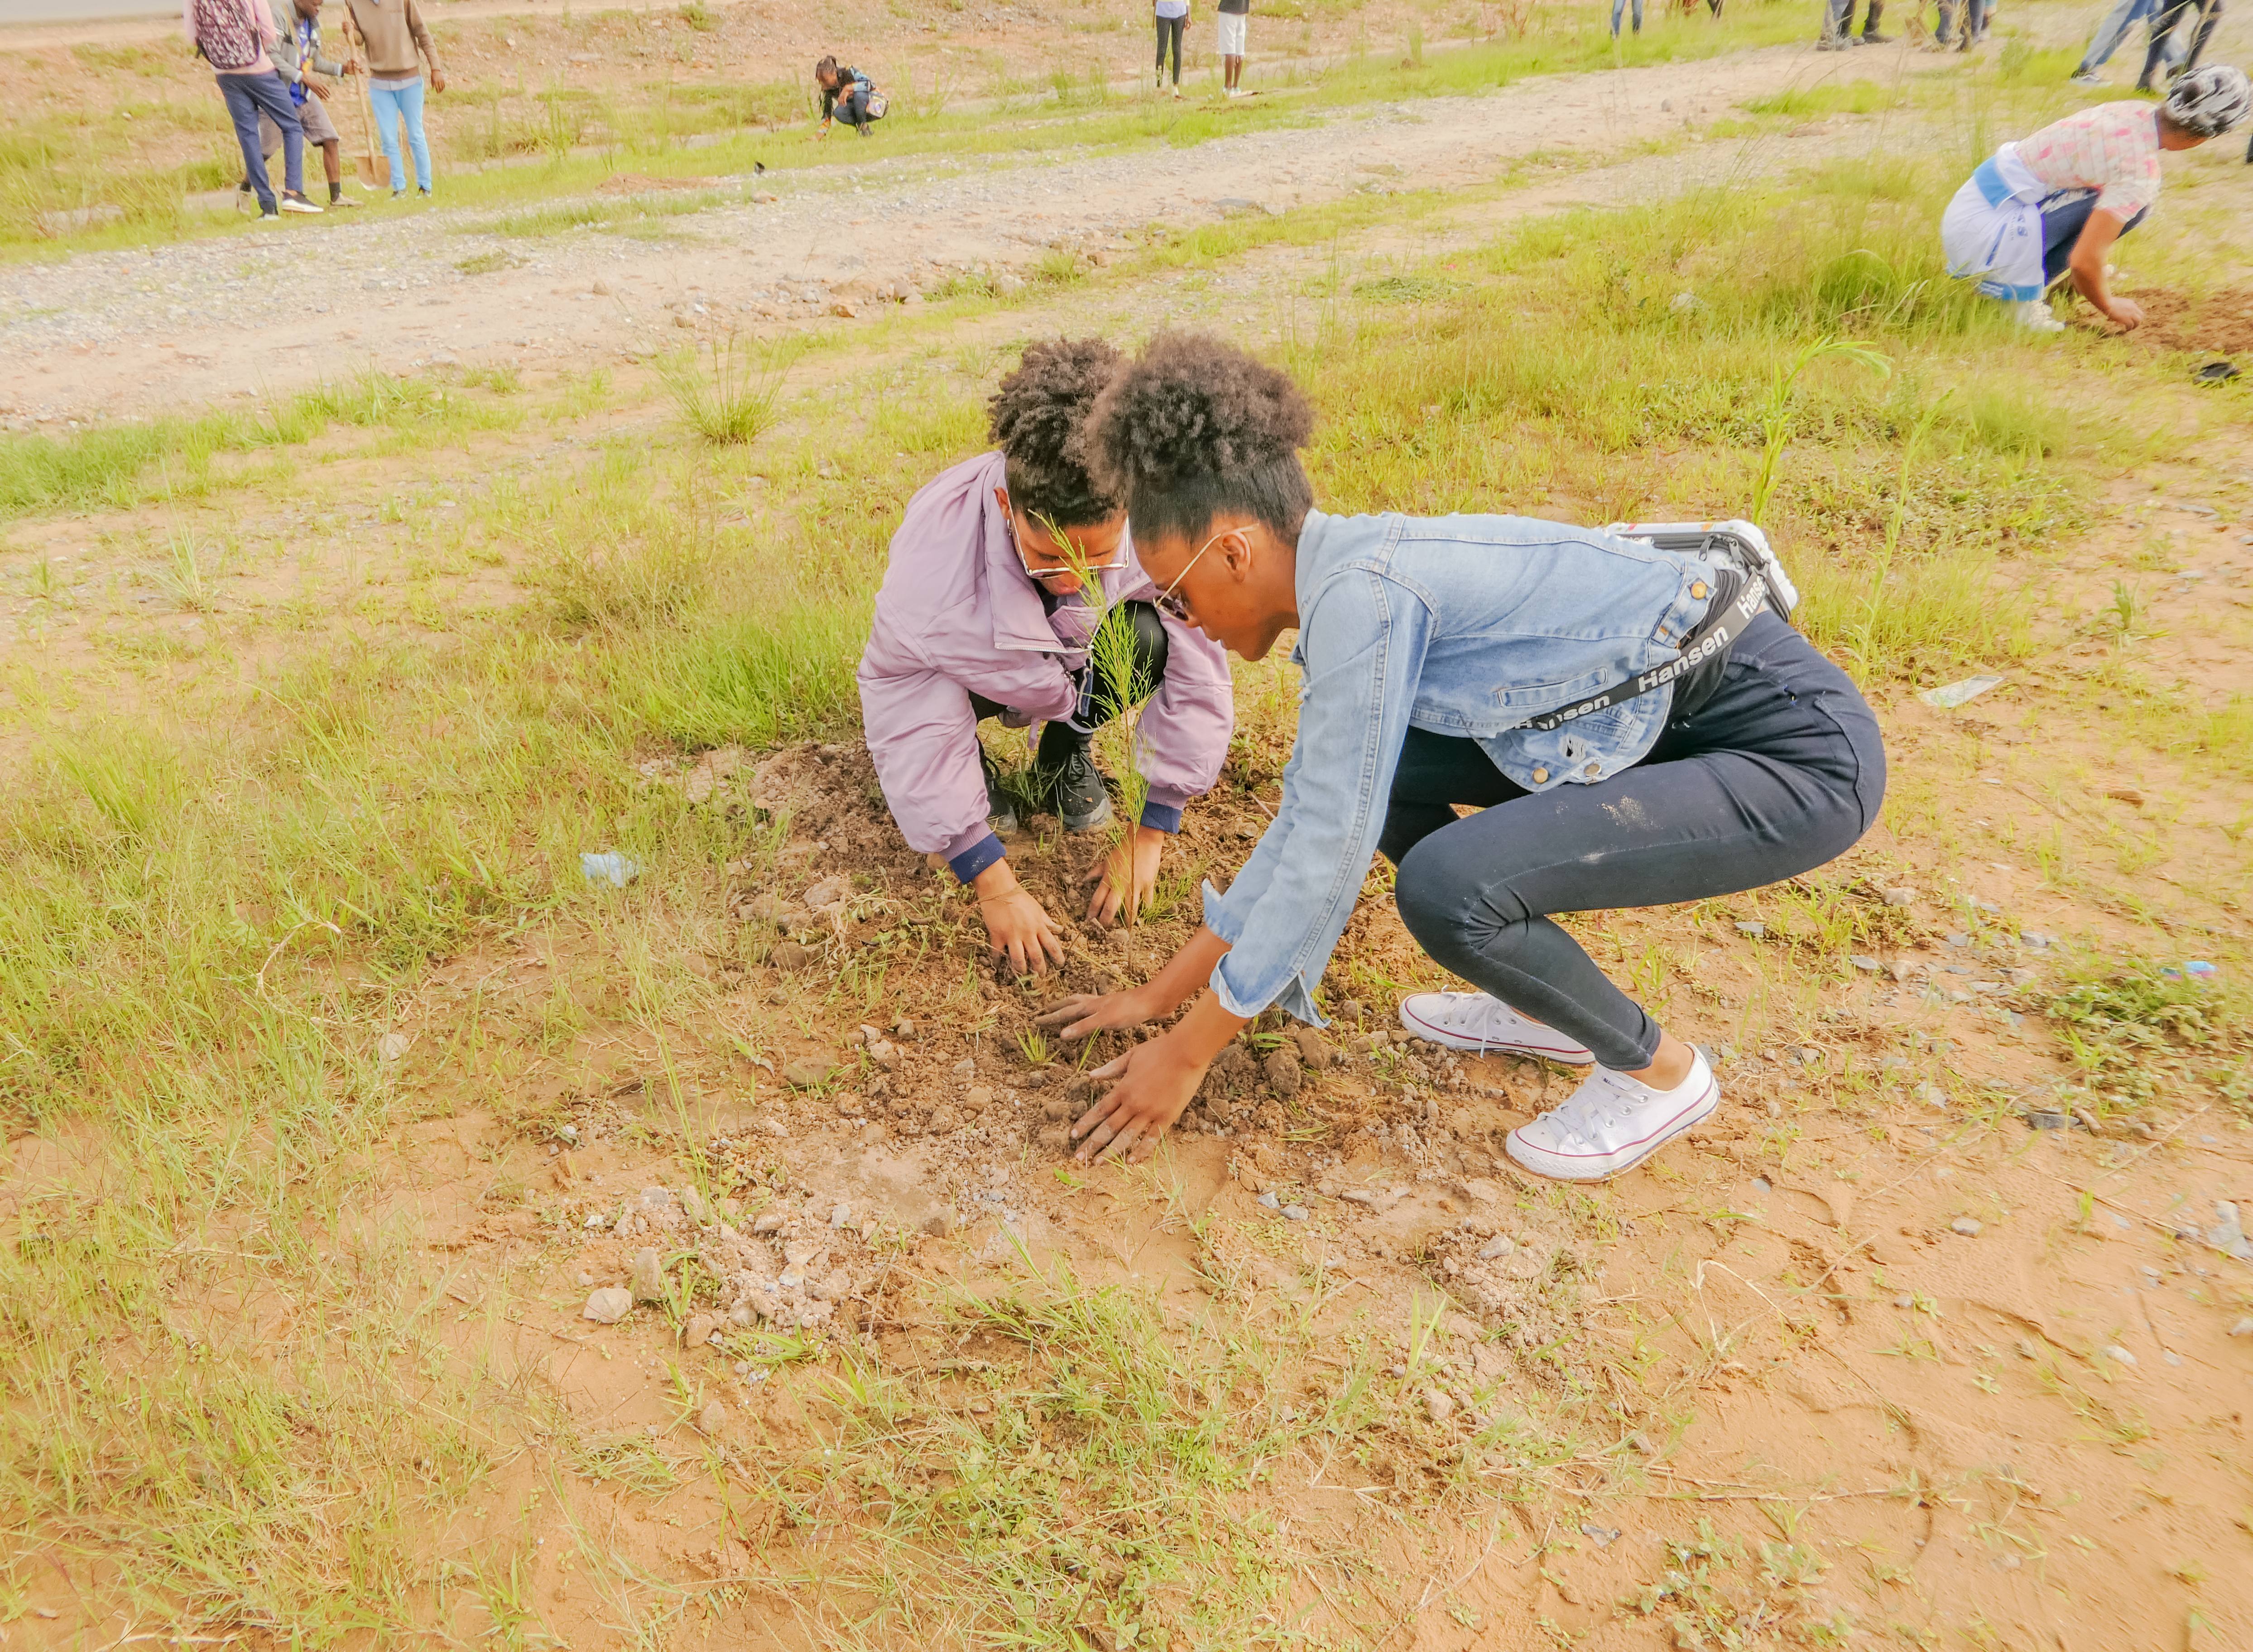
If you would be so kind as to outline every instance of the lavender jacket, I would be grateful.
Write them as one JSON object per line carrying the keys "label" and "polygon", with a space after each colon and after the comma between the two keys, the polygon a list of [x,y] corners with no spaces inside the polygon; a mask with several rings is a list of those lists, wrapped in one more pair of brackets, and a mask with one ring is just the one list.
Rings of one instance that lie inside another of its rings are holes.
{"label": "lavender jacket", "polygon": [[[972,692],[1011,708],[1013,725],[1069,716],[1076,701],[1069,671],[1083,666],[1094,614],[1075,595],[1047,614],[1038,589],[1025,572],[993,491],[1004,484],[1004,457],[993,452],[952,466],[915,494],[892,540],[889,571],[876,598],[873,630],[857,673],[867,741],[887,803],[912,849],[942,854],[966,883],[1004,855],[990,829]],[[1169,645],[1166,677],[1142,714],[1136,761],[1149,787],[1141,824],[1176,832],[1182,805],[1217,780],[1233,726],[1232,683],[1223,647],[1164,615]],[[1127,566],[1101,575],[1107,600],[1154,600],[1158,591],[1127,545]]]}

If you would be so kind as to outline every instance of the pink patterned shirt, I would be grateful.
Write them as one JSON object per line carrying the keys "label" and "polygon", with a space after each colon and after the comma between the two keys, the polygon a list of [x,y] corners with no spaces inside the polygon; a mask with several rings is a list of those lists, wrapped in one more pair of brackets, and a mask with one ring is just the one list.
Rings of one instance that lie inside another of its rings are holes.
{"label": "pink patterned shirt", "polygon": [[2018,156],[2035,178],[2053,190],[2098,190],[2096,209],[2111,213],[2124,221],[2155,202],[2161,187],[2160,148],[2156,109],[2150,103],[2120,101],[2092,106],[2046,126],[2017,144]]}

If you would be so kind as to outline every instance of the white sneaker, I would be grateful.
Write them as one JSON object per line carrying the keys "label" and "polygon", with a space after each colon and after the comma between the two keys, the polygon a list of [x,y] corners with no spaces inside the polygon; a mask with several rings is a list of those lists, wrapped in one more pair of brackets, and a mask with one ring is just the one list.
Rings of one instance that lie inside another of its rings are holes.
{"label": "white sneaker", "polygon": [[2030,331],[2040,333],[2058,333],[2065,331],[2065,324],[2057,319],[2045,301],[2037,299],[2021,302],[2015,309],[2014,317],[2020,324]]}
{"label": "white sneaker", "polygon": [[1720,1099],[1718,1086],[1705,1057],[1700,1052],[1682,1084],[1663,1092],[1621,1072],[1598,1067],[1563,1105],[1510,1133],[1506,1144],[1510,1157],[1524,1168],[1552,1178],[1572,1181],[1601,1181],[1631,1169],[1712,1113]]}
{"label": "white sneaker", "polygon": [[285,194],[281,197],[279,203],[280,210],[285,213],[310,215],[319,215],[324,211],[322,207],[301,197]]}
{"label": "white sneaker", "polygon": [[1410,995],[1401,1005],[1400,1018],[1404,1028],[1412,1035],[1454,1049],[1536,1056],[1570,1065],[1591,1065],[1595,1059],[1590,1050],[1552,1028],[1522,1015],[1488,993],[1444,991]]}

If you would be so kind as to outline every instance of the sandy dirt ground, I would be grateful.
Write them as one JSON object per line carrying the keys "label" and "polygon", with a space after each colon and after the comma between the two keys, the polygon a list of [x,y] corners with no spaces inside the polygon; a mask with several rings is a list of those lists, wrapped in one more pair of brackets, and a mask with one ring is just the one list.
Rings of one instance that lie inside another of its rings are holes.
{"label": "sandy dirt ground", "polygon": [[[745,1517],[749,1471],[832,1426],[823,1370],[743,1358],[764,1334],[834,1335],[915,1381],[924,1409],[988,1432],[1037,1403],[998,1349],[952,1334],[932,1303],[1023,1278],[1027,1257],[1145,1294],[1180,1336],[1312,1326],[1319,1356],[1238,1404],[1274,1413],[1322,1394],[1321,1358],[1373,1335],[1399,1398],[1392,1432],[1345,1454],[1310,1433],[1271,1471],[1281,1544],[1379,1547],[1394,1573],[1347,1605],[1311,1582],[1292,1603],[1300,1631],[1399,1649],[1876,1646],[2214,1652],[2252,1646],[2253,1136],[2227,1108],[2156,1105],[2150,1122],[2075,1116],[2074,1070],[2037,1008],[2069,969],[2119,941],[2126,916],[2058,891],[2024,851],[2056,814],[2042,777],[2093,720],[2033,731],[1998,708],[1943,713],[1902,694],[1880,706],[1894,759],[1958,777],[1823,873],[1871,950],[1789,1030],[1748,1038],[1744,1011],[1803,968],[1794,921],[1765,900],[1591,918],[1581,932],[1608,962],[1664,951],[1678,1027],[1716,1054],[1728,1102],[1713,1124],[1628,1177],[1566,1195],[1513,1172],[1501,1140],[1573,1082],[1561,1070],[1409,1044],[1383,1001],[1215,1075],[1157,1175],[1057,1175],[1071,1079],[1016,1042],[1041,995],[986,980],[974,1019],[915,985],[868,1028],[829,993],[844,963],[915,927],[935,948],[931,979],[961,979],[980,949],[872,798],[867,754],[854,742],[650,763],[645,777],[742,825],[789,814],[778,866],[755,889],[716,870],[703,916],[742,941],[695,961],[713,986],[711,1021],[665,1047],[611,1025],[537,1053],[529,1033],[561,961],[525,940],[450,960],[404,1001],[384,1057],[410,1105],[373,1190],[337,1223],[349,1246],[409,1226],[497,1383],[540,1386],[578,1425],[722,1465],[659,1494],[587,1474],[526,1516],[545,1470],[527,1455],[432,1537],[443,1551],[531,1540],[527,1587],[548,1633],[573,1647],[626,1643],[571,1534],[694,1596],[669,1644],[799,1649],[840,1643],[807,1597],[852,1510]],[[1506,216],[1726,180],[1867,141],[1871,124],[1841,118],[1759,141],[1691,141],[1741,98],[1829,70],[1802,50],[1710,63],[1545,81],[1147,154],[1059,156],[1002,171],[882,160],[686,217],[662,246],[589,234],[541,240],[519,267],[467,275],[460,261],[515,247],[457,211],[328,230],[320,294],[302,317],[262,316],[258,359],[244,359],[229,313],[286,278],[304,242],[192,244],[0,272],[5,413],[44,427],[289,390],[365,363],[585,369],[738,329],[868,327],[961,271],[1018,272],[1054,247],[1123,254],[1137,230],[1412,186],[1465,194],[1426,229],[1386,227],[1338,250],[1261,252],[1213,280],[1042,298],[963,324],[968,339],[1166,310],[1281,322],[1272,297],[1325,258],[1384,261],[1484,233]],[[2100,606],[2131,528],[2180,575],[2152,592],[2150,668],[2244,688],[2246,661],[2201,627],[2253,605],[2253,453],[2238,430],[2121,486],[2056,581],[2061,609]],[[2195,896],[2237,859],[2228,797],[2184,760],[2102,756],[2089,815],[2169,838],[2149,885],[2218,933],[2243,924]],[[142,1627],[93,1613],[100,1565],[48,1556],[10,1642],[110,1646]],[[678,1325],[647,1307],[601,1325],[584,1308],[653,1248],[698,1255],[727,1300]],[[1588,1430],[1524,1488],[1529,1453],[1464,1443],[1520,1405],[1604,1395]],[[168,1310],[173,1335],[224,1340],[252,1318],[278,1349],[319,1331],[244,1280]],[[574,462],[575,441],[529,438],[435,457],[411,479],[434,491]],[[18,525],[6,543],[101,577],[133,524],[122,515]],[[1264,820],[1273,791],[1191,812],[1180,854],[1224,880]],[[1179,919],[1133,938],[1077,931],[1066,979],[1086,987],[1138,975],[1187,933]],[[100,1183],[66,1132],[13,1139],[0,1215],[64,1181]],[[1031,820],[1012,858],[1054,909],[1078,886],[1086,849]],[[1423,967],[1393,911],[1367,899],[1343,947],[1405,979]],[[396,460],[356,479],[354,563],[412,552],[374,507],[401,479]],[[526,1033],[466,1103],[459,1029],[472,1014]],[[1433,1505],[1428,1464],[1445,1458],[1495,1495]],[[738,1039],[779,1003],[809,1007],[756,1060]],[[2217,347],[2243,310],[2185,321],[2183,342]],[[464,1637],[480,1621],[433,1596],[416,1607]],[[308,524],[280,503],[246,526],[282,537]],[[666,1133],[685,1124],[707,1168],[692,1179]],[[1501,192],[1496,178],[1542,155],[1559,163]],[[658,439],[645,417],[607,427],[604,440]],[[519,595],[503,567],[464,600]],[[161,618],[182,638],[221,618]]]}

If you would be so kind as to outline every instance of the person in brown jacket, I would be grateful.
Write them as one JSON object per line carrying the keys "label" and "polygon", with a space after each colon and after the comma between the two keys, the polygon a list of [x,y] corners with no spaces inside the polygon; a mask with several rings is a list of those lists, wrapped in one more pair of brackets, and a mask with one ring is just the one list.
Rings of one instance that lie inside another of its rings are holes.
{"label": "person in brown jacket", "polygon": [[415,0],[346,0],[352,24],[366,52],[369,90],[395,200],[404,196],[406,185],[397,129],[403,120],[415,165],[418,195],[426,199],[432,194],[432,171],[423,121],[423,63],[427,60],[431,90],[443,94],[447,85],[431,38]]}

